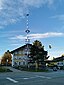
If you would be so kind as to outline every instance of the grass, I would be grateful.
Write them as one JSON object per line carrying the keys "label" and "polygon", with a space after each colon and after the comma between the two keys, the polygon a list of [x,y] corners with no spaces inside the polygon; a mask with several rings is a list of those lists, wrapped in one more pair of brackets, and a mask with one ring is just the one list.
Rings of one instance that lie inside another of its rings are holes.
{"label": "grass", "polygon": [[35,69],[27,68],[23,68],[22,71],[26,71],[33,72],[49,72],[48,69]]}
{"label": "grass", "polygon": [[33,69],[26,69],[23,71],[35,72],[48,72],[48,70],[43,70],[37,69],[39,70]]}
{"label": "grass", "polygon": [[51,72],[49,70],[45,68],[46,69],[36,69],[35,67],[33,68],[21,67],[17,66],[19,67],[13,67],[16,69],[23,71],[34,72]]}
{"label": "grass", "polygon": [[0,72],[13,72],[9,69],[7,69],[3,67],[0,67]]}

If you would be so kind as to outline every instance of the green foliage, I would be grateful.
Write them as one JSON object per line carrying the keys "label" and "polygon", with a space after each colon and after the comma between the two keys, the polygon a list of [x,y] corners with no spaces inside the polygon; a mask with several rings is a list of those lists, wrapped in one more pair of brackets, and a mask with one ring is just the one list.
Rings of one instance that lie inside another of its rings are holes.
{"label": "green foliage", "polygon": [[7,70],[1,67],[0,68],[0,72],[5,72]]}
{"label": "green foliage", "polygon": [[[47,56],[47,51],[44,50],[44,46],[41,45],[43,44],[39,41],[37,40],[35,41],[34,41],[32,46],[30,50],[30,55],[31,55],[30,59],[30,63],[35,63],[37,69],[40,63],[42,65],[46,63],[45,62],[45,61],[48,57]],[[44,66],[45,66],[46,65],[44,65]]]}
{"label": "green foliage", "polygon": [[33,45],[39,48],[41,48],[42,47],[42,43],[40,41],[36,40],[33,42]]}
{"label": "green foliage", "polygon": [[36,69],[38,70],[34,69],[32,69],[28,68],[30,69],[25,68],[21,69],[24,71],[35,72],[49,72],[48,69],[42,70],[44,69]]}
{"label": "green foliage", "polygon": [[0,67],[0,72],[13,72],[11,70],[3,67]]}
{"label": "green foliage", "polygon": [[42,59],[44,62],[44,58],[45,60],[47,56],[47,51],[45,51],[43,46],[42,46],[41,42],[36,40],[36,42],[35,40],[32,46],[30,51],[31,57],[33,60],[37,60]]}

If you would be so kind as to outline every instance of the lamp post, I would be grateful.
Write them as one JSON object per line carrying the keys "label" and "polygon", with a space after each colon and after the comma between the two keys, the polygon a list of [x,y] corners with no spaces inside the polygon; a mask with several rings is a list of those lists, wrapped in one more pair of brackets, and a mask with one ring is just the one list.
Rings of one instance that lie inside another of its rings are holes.
{"label": "lamp post", "polygon": [[[49,45],[49,49],[53,48],[52,47],[50,43]],[[50,57],[50,53],[49,56],[47,57]]]}

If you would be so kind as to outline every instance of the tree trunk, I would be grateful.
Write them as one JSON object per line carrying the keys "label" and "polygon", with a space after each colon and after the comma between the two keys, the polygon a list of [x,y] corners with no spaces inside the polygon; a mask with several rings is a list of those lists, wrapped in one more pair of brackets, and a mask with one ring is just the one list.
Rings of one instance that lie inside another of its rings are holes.
{"label": "tree trunk", "polygon": [[38,69],[38,61],[36,59],[35,64],[36,72]]}

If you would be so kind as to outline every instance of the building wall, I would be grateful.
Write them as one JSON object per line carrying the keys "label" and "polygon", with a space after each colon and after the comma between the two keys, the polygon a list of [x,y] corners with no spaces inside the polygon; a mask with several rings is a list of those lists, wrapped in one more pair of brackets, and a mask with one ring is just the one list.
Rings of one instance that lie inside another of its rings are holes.
{"label": "building wall", "polygon": [[[25,48],[18,50],[13,53],[12,56],[12,66],[27,66],[28,62],[28,58],[26,54],[27,54],[27,52],[26,48]],[[28,49],[28,53],[30,53],[30,49]]]}

